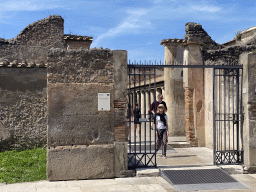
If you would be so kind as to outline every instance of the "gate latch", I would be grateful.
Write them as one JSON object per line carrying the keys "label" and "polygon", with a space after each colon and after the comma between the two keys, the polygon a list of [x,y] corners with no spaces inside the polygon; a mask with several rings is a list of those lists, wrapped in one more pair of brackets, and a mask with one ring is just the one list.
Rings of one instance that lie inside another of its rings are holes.
{"label": "gate latch", "polygon": [[239,114],[235,114],[237,113],[233,114],[233,123],[236,124],[238,123],[239,119]]}

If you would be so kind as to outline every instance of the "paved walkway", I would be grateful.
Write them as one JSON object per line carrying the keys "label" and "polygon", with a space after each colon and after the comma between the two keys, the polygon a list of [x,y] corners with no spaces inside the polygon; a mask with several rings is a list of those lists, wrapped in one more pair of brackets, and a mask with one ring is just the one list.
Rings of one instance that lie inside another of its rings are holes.
{"label": "paved walkway", "polygon": [[[148,177],[150,173],[158,171],[157,169],[138,169],[137,172],[139,176],[131,178],[100,179],[90,180],[66,181],[57,181],[53,182],[45,181],[31,182],[3,185],[5,184],[0,184],[0,191],[3,192],[73,192],[104,192],[102,191],[111,192],[151,192],[179,191],[167,182],[160,176],[156,177]],[[212,150],[207,148],[176,148],[168,151],[166,159],[162,158],[160,153],[157,154],[157,161],[159,169],[164,169],[183,168],[189,169],[194,167],[203,168],[207,166],[210,167],[214,167],[212,161]],[[231,174],[231,176],[248,187],[250,189],[224,190],[210,190],[211,192],[218,191],[231,191],[235,192],[242,191],[247,191],[256,192],[256,174],[241,174],[241,170],[242,170],[240,166],[233,166],[233,169],[230,169],[231,172],[240,174]],[[222,167],[226,170],[225,166]]]}

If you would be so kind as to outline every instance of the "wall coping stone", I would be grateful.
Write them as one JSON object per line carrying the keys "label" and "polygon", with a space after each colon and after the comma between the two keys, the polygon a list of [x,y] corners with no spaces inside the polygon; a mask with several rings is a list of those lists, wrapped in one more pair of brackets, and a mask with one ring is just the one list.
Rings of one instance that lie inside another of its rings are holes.
{"label": "wall coping stone", "polygon": [[160,44],[161,45],[165,44],[166,43],[185,43],[188,41],[184,39],[179,39],[173,38],[175,39],[163,39]]}
{"label": "wall coping stone", "polygon": [[93,41],[93,37],[86,36],[76,35],[72,35],[64,34],[64,35],[63,39],[65,40],[69,40],[84,41]]}

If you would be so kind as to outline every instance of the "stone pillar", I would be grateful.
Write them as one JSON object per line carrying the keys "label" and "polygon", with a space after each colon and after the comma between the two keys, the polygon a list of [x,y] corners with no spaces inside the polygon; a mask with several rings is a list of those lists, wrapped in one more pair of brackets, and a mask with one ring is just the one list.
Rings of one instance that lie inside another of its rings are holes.
{"label": "stone pillar", "polygon": [[205,83],[204,87],[205,93],[205,134],[205,146],[212,149],[213,147],[213,107],[213,70],[215,70],[211,68],[208,68],[204,69],[204,83]]}
{"label": "stone pillar", "polygon": [[[138,103],[139,107],[140,105],[140,92],[138,91],[136,91],[136,96],[137,94],[135,104]],[[134,107],[135,109],[135,106]]]}
{"label": "stone pillar", "polygon": [[[104,178],[123,177],[128,173],[126,133],[126,118],[124,115],[126,111],[127,100],[126,96],[127,92],[127,75],[122,75],[127,73],[127,51],[96,50],[93,53],[87,50],[74,51],[56,50],[52,48],[47,57],[47,62],[49,67],[47,73],[47,132],[47,177],[49,181],[60,180],[89,179]],[[73,78],[71,74],[78,69],[75,63],[83,58],[87,58],[89,63],[95,63],[88,68],[79,66],[79,70],[81,70],[83,75],[78,78]],[[100,93],[104,93],[108,106],[99,109]],[[102,58],[102,66],[96,64],[95,60],[91,58]],[[96,82],[88,82],[86,76],[96,77]],[[98,75],[107,71],[110,75],[106,77]],[[104,57],[104,53],[109,56]],[[92,74],[87,71],[94,72]],[[57,75],[59,71],[61,75]]]}
{"label": "stone pillar", "polygon": [[148,110],[150,109],[150,104],[149,99],[150,95],[150,91],[146,91],[146,114],[148,114]]}
{"label": "stone pillar", "polygon": [[152,89],[150,90],[151,104],[157,99],[154,97],[154,89]]}
{"label": "stone pillar", "polygon": [[245,53],[241,55],[239,59],[240,59],[239,63],[243,64],[243,95],[244,117],[243,134],[244,148],[244,165],[248,168],[248,172],[251,172],[256,171],[256,116],[256,80],[255,82],[256,76],[256,53]]}
{"label": "stone pillar", "polygon": [[165,88],[163,87],[161,87],[162,91],[162,95],[163,95],[165,101]]}
{"label": "stone pillar", "polygon": [[161,94],[162,94],[161,88],[157,88],[156,91],[156,97]]}
{"label": "stone pillar", "polygon": [[[202,147],[205,146],[205,125],[204,108],[205,104],[204,99],[204,70],[199,68],[184,68],[183,72],[184,74],[183,78],[184,82],[185,96],[185,123],[186,137],[189,139],[191,146],[198,146]],[[201,44],[194,42],[190,42],[184,45],[184,61],[189,65],[201,65],[203,64],[200,47]]]}
{"label": "stone pillar", "polygon": [[145,118],[145,103],[146,105],[145,100],[144,95],[145,97],[145,92],[143,91],[141,91],[141,117],[144,118]]}
{"label": "stone pillar", "polygon": [[[164,67],[164,80],[165,94],[164,101],[166,102],[168,110],[167,111],[169,131],[171,136],[176,136],[185,135],[184,114],[185,110],[184,109],[184,97],[183,78],[181,75],[182,68],[170,68]],[[165,47],[165,65],[172,65],[177,64],[177,61],[180,61],[181,64],[183,60],[183,47],[180,45],[186,40],[172,39],[162,40],[161,44]]]}

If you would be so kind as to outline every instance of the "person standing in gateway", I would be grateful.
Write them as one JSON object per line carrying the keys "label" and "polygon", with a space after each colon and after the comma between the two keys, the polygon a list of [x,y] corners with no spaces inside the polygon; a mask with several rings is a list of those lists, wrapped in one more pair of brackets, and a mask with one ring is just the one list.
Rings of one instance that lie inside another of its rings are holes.
{"label": "person standing in gateway", "polygon": [[133,112],[134,116],[134,121],[135,127],[134,132],[135,134],[137,129],[137,132],[136,136],[139,137],[140,137],[140,124],[141,124],[139,120],[141,117],[141,111],[137,102],[135,106],[136,107]]}
{"label": "person standing in gateway", "polygon": [[[158,98],[157,100],[152,103],[150,108],[149,113],[152,112],[154,113],[154,118],[153,118],[154,120],[153,121],[155,125],[155,115],[157,111],[157,108],[159,104],[163,104],[165,108],[166,112],[167,110],[167,106],[165,102],[163,100],[163,95],[161,94],[159,94],[157,98]],[[151,129],[153,129],[153,125],[151,123]]]}
{"label": "person standing in gateway", "polygon": [[156,119],[156,128],[157,140],[157,144],[156,151],[158,151],[162,144],[162,157],[166,158],[166,150],[168,139],[169,134],[167,120],[167,115],[165,114],[166,110],[164,105],[163,104],[159,104],[157,108]]}

